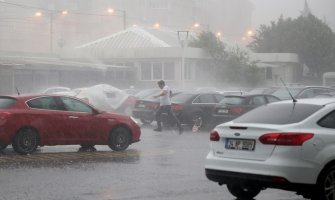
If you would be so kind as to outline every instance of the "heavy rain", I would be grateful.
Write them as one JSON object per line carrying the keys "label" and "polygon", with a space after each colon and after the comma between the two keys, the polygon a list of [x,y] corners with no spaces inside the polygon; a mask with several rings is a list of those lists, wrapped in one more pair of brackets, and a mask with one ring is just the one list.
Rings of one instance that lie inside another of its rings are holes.
{"label": "heavy rain", "polygon": [[[325,0],[114,0],[0,0],[0,200],[111,200],[202,199],[225,200],[251,199],[264,200],[272,199],[289,200],[329,200],[335,198],[333,170],[335,158],[326,145],[332,146],[335,141],[329,134],[335,127],[334,108],[328,105],[335,105],[335,0]],[[285,101],[293,105],[286,108]]]}

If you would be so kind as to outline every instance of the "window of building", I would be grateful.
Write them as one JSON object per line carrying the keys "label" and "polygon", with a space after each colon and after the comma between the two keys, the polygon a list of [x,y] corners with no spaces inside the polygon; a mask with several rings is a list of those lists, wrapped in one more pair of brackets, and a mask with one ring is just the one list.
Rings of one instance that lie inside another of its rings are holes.
{"label": "window of building", "polygon": [[141,80],[151,80],[151,63],[141,63]]}
{"label": "window of building", "polygon": [[168,63],[164,63],[164,79],[167,80],[174,80],[175,74],[175,70],[174,63],[172,62],[166,62]]}
{"label": "window of building", "polygon": [[153,80],[158,80],[162,79],[163,72],[162,67],[162,63],[153,63],[152,67],[153,71]]}
{"label": "window of building", "polygon": [[141,63],[141,80],[158,80],[162,79],[167,80],[174,80],[175,76],[175,72],[174,63],[172,62],[167,62],[165,63]]}
{"label": "window of building", "polygon": [[269,79],[267,80],[272,79],[272,68],[271,67],[267,67],[266,70],[266,79]]}

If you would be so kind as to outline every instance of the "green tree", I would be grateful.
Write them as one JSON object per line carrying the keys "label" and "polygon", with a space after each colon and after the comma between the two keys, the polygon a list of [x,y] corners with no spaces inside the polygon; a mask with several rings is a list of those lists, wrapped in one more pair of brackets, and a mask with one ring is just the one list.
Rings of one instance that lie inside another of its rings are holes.
{"label": "green tree", "polygon": [[197,37],[190,41],[189,46],[194,47],[201,48],[205,50],[212,58],[211,70],[212,77],[216,80],[227,84],[245,86],[255,86],[261,82],[261,69],[257,68],[255,63],[250,61],[248,53],[240,48],[239,47],[227,48],[225,44],[220,41],[212,32],[202,32]]}
{"label": "green tree", "polygon": [[301,16],[295,19],[284,19],[281,16],[277,22],[273,22],[269,25],[261,25],[253,41],[249,45],[250,48],[256,52],[265,53],[294,53],[298,54],[301,61],[309,67],[312,73],[316,75],[319,79],[323,73],[327,71],[334,71],[335,63],[335,35],[329,26],[311,14],[306,17]]}

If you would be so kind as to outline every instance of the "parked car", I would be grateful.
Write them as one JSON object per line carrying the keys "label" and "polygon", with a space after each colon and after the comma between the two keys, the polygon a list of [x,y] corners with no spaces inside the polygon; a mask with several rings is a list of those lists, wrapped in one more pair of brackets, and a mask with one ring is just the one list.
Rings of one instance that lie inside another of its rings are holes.
{"label": "parked car", "polygon": [[199,129],[210,122],[210,118],[213,110],[217,104],[224,98],[223,94],[216,92],[183,92],[171,98],[171,107],[182,124],[190,125],[193,127],[198,127],[195,129]]}
{"label": "parked car", "polygon": [[[137,99],[133,110],[133,117],[140,119],[140,121],[144,124],[151,124],[155,119],[155,114],[157,110],[159,107],[159,99],[157,98],[153,98],[154,95],[158,95],[161,91],[162,90],[159,90],[150,96],[144,99]],[[172,97],[182,92],[180,91],[173,91],[175,92],[171,92],[171,97]],[[166,120],[163,116],[163,119],[164,125]]]}
{"label": "parked car", "polygon": [[262,190],[268,188],[277,188],[292,191],[314,200],[329,200],[334,198],[335,164],[334,146],[335,142],[335,100],[330,98],[320,99],[304,99],[281,101],[261,106],[247,113],[232,121],[217,126],[210,134],[210,151],[206,158],[205,170],[207,178],[221,185],[226,184],[229,191],[239,199],[252,199]]}
{"label": "parked car", "polygon": [[[296,99],[305,98],[312,98],[320,94],[332,92],[335,92],[335,88],[320,86],[291,86],[289,87],[272,87],[265,91],[266,94],[270,94],[276,96],[281,99],[284,100],[291,99],[291,98],[290,94]],[[290,93],[288,92],[289,91],[290,91]]]}
{"label": "parked car", "polygon": [[129,116],[101,111],[95,108],[84,101],[74,97],[59,95],[32,95],[30,96],[0,96],[0,148],[3,149],[11,144],[16,152],[22,154],[28,154],[34,152],[38,146],[53,145],[69,145],[78,144],[84,147],[92,147],[95,145],[108,145],[112,150],[119,151],[125,150],[129,145],[140,140],[141,131],[139,126],[135,120]]}
{"label": "parked car", "polygon": [[280,101],[280,99],[279,98],[272,95],[262,94],[247,94],[243,95],[225,95],[225,97],[218,103],[213,111],[212,115],[212,119],[214,124],[218,124],[232,120],[253,109],[259,106],[278,101]]}

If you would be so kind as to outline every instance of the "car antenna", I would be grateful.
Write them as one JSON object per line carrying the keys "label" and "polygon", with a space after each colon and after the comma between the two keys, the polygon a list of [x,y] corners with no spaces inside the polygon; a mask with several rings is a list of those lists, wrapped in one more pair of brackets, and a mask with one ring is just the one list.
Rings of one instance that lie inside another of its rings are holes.
{"label": "car antenna", "polygon": [[17,87],[15,87],[15,88],[17,92],[18,96],[20,96],[20,93]]}
{"label": "car antenna", "polygon": [[293,97],[293,95],[291,93],[282,79],[281,77],[280,79],[281,81],[284,86],[288,92],[294,103],[298,101]]}

